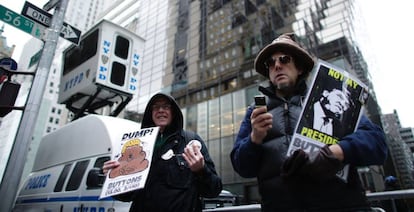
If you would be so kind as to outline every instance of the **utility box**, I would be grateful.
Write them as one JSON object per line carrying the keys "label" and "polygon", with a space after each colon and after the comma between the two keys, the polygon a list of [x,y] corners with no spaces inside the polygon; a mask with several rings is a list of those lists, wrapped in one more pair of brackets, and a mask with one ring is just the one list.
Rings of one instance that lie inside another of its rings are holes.
{"label": "utility box", "polygon": [[92,109],[96,109],[104,106],[122,102],[128,97],[130,99],[133,95],[137,93],[138,84],[138,80],[141,70],[141,64],[144,46],[144,39],[132,32],[107,20],[103,20],[84,34],[78,46],[72,45],[63,51],[63,64],[58,102],[67,106],[71,111],[83,108]]}

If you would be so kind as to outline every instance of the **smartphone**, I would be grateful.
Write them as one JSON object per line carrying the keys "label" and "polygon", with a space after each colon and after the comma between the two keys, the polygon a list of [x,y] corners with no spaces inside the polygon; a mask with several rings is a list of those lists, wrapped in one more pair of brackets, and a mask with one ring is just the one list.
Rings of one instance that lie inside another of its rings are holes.
{"label": "smartphone", "polygon": [[255,102],[255,106],[256,108],[264,106],[266,106],[266,99],[264,95],[256,95],[254,98]]}

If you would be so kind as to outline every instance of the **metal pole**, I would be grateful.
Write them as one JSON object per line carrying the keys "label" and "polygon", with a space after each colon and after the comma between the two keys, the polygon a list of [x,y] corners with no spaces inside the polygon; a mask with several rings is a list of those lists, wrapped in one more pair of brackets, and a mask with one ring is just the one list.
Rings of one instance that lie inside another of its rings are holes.
{"label": "metal pole", "polygon": [[0,188],[0,211],[11,211],[13,207],[26,160],[26,158],[32,136],[46,85],[49,72],[55,52],[60,31],[62,27],[65,13],[68,4],[68,0],[60,0],[56,7],[52,20],[51,27],[47,29],[44,48],[40,59],[38,68],[33,81],[28,99],[14,142]]}

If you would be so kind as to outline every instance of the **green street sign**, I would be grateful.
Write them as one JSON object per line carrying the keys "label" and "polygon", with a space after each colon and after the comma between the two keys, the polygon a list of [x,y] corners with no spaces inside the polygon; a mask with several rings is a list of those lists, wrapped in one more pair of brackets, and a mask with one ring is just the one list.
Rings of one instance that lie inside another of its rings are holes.
{"label": "green street sign", "polygon": [[35,64],[39,61],[42,54],[42,49],[40,50],[30,58],[29,66],[28,66],[29,68]]}
{"label": "green street sign", "polygon": [[0,20],[17,28],[39,39],[41,39],[43,34],[45,30],[45,27],[41,25],[36,23],[29,19],[1,5],[0,6]]}

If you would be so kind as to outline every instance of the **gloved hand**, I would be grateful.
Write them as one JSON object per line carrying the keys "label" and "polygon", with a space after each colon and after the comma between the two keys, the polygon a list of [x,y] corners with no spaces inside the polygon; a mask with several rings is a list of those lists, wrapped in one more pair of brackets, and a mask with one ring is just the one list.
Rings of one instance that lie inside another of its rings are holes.
{"label": "gloved hand", "polygon": [[286,178],[297,175],[298,173],[309,159],[309,158],[308,154],[301,149],[297,149],[299,150],[294,151],[292,155],[288,158],[285,161],[282,166],[282,171],[281,173],[282,177]]}
{"label": "gloved hand", "polygon": [[313,152],[308,154],[301,149],[296,150],[284,163],[282,167],[282,176],[286,178],[297,175],[307,176],[313,178],[317,179],[326,178],[330,178],[335,176],[337,172],[343,168],[343,164],[334,156],[328,145],[326,145],[318,151]]}

